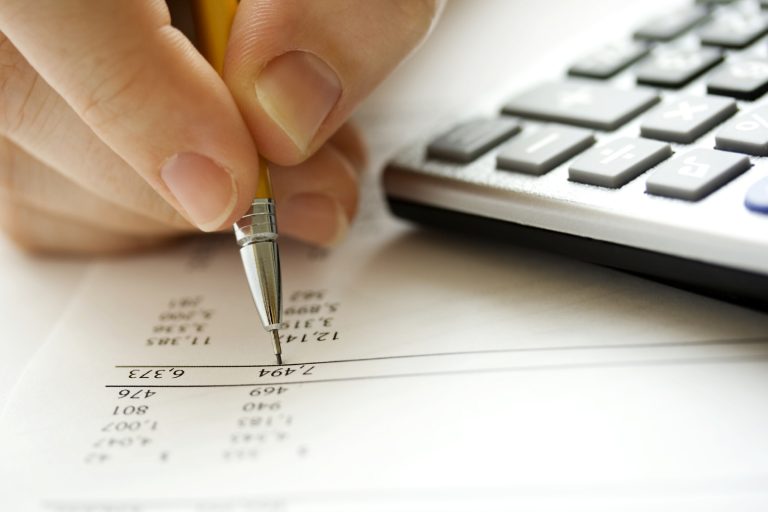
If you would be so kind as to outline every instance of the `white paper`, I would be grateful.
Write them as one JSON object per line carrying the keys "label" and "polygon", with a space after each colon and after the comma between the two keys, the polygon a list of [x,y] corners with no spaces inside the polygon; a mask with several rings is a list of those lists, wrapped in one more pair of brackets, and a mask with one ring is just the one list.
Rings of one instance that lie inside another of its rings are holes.
{"label": "white paper", "polygon": [[0,342],[0,412],[4,408],[11,389],[21,375],[27,363],[42,344],[53,326],[64,311],[72,294],[77,288],[88,267],[88,262],[83,260],[57,259],[31,256],[13,245],[0,234],[0,330],[3,338]]}
{"label": "white paper", "polygon": [[347,242],[330,254],[293,243],[282,244],[286,293],[285,366],[273,367],[269,339],[258,324],[232,239],[202,240],[158,255],[99,263],[17,390],[3,423],[3,510],[109,511],[223,510],[502,510],[514,505],[533,510],[641,510],[706,503],[709,509],[764,509],[768,502],[768,407],[768,317],[616,272],[492,243],[480,244],[455,236],[416,230],[387,217],[373,186],[367,209]]}

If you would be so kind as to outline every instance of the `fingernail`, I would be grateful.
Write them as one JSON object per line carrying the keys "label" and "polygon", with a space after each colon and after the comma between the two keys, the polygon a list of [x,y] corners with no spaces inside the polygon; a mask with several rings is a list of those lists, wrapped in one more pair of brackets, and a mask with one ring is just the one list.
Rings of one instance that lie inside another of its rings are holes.
{"label": "fingernail", "polygon": [[278,224],[280,230],[302,240],[325,247],[336,245],[347,233],[349,226],[349,221],[342,205],[336,200],[329,196],[313,193],[305,193],[287,198],[282,205],[278,205]]}
{"label": "fingernail", "polygon": [[191,221],[201,229],[207,231],[217,230],[232,212],[237,200],[237,194],[236,183],[228,170],[207,157],[194,153],[186,152],[174,155],[163,164],[160,174],[163,181],[185,211]]}
{"label": "fingernail", "polygon": [[303,51],[291,51],[275,58],[269,62],[259,75],[256,82],[256,94],[261,105],[275,123],[279,125],[302,153],[306,152],[317,131],[338,100],[341,93],[341,84],[335,72],[317,56]]}

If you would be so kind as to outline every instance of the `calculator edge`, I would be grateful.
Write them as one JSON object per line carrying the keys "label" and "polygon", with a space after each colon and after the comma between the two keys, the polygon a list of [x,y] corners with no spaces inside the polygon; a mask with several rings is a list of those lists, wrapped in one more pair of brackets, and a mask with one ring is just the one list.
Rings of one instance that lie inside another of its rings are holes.
{"label": "calculator edge", "polygon": [[761,310],[768,310],[768,273],[760,273],[722,264],[625,244],[587,235],[579,236],[541,226],[534,226],[507,219],[503,219],[471,213],[447,206],[438,196],[425,201],[424,190],[430,190],[440,195],[449,186],[451,194],[470,196],[477,195],[470,185],[443,179],[413,171],[393,160],[386,165],[382,176],[387,203],[392,213],[399,217],[425,226],[478,236],[491,236],[511,244],[537,249],[640,275],[700,293]]}

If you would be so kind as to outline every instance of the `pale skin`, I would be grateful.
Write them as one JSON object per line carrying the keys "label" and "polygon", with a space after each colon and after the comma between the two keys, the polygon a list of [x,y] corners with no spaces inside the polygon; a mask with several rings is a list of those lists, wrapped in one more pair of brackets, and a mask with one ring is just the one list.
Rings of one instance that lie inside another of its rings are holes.
{"label": "pale skin", "polygon": [[341,240],[354,217],[358,199],[358,177],[365,164],[365,148],[356,130],[346,122],[357,105],[424,39],[438,14],[438,0],[242,0],[233,25],[223,76],[219,76],[178,29],[172,28],[167,6],[162,0],[1,0],[0,5],[0,225],[9,237],[28,250],[61,254],[102,254],[138,250],[160,245],[190,233],[227,229],[247,209],[256,189],[259,155],[273,162],[271,175],[281,233],[324,247]]}

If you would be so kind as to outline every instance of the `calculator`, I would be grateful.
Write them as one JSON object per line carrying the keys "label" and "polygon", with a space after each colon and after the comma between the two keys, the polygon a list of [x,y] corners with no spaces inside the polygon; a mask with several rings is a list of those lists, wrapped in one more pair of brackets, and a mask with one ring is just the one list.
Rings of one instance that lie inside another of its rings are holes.
{"label": "calculator", "polygon": [[385,166],[383,180],[389,208],[398,216],[427,225],[473,233],[553,252],[642,275],[762,309],[768,308],[768,56],[768,12],[758,0],[731,1],[696,2],[682,9],[661,13],[621,40],[608,42],[586,55],[576,55],[553,80],[545,80],[509,93],[505,102],[480,112],[472,112],[397,153]]}

